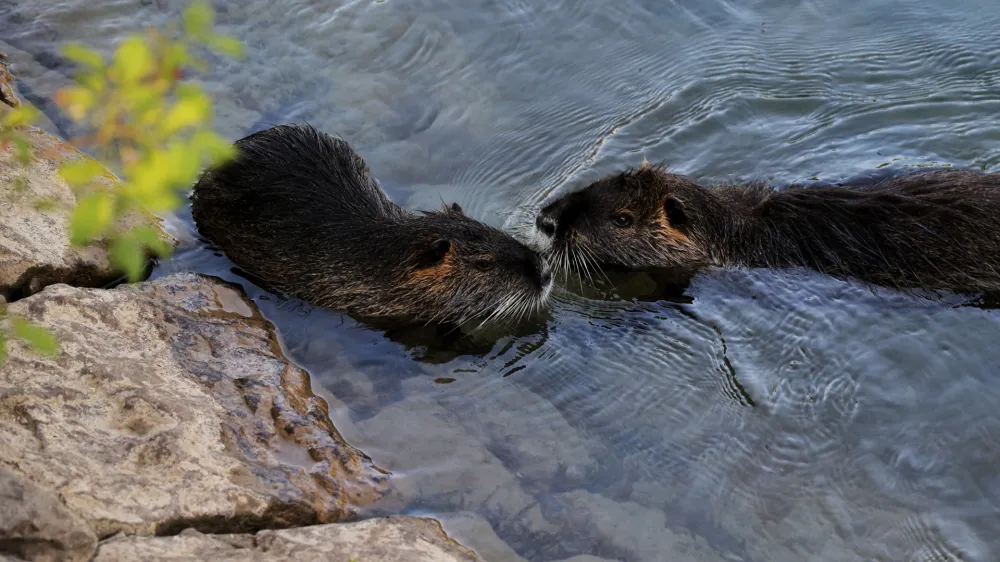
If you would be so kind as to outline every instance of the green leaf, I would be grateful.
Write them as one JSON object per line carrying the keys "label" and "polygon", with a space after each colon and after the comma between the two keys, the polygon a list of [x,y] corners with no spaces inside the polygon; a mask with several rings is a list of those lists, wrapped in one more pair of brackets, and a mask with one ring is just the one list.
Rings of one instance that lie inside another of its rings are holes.
{"label": "green leaf", "polygon": [[211,117],[211,99],[203,93],[196,96],[189,95],[181,97],[168,111],[161,123],[162,130],[167,134],[172,134],[185,128],[197,126]]}
{"label": "green leaf", "polygon": [[236,155],[236,150],[234,145],[224,137],[212,131],[206,130],[201,130],[192,135],[190,142],[202,156],[203,162],[212,166],[217,166],[235,157]]}
{"label": "green leaf", "polygon": [[187,46],[182,43],[169,43],[163,47],[163,52],[161,53],[162,61],[162,66],[161,70],[165,73],[165,77],[174,82],[178,77],[181,68],[188,64],[190,57]]}
{"label": "green leaf", "polygon": [[36,108],[27,104],[22,104],[5,112],[2,122],[2,128],[7,129],[30,124],[36,120],[40,113]]}
{"label": "green leaf", "polygon": [[15,334],[24,341],[27,345],[43,355],[54,355],[59,353],[59,345],[58,341],[53,334],[43,327],[38,326],[20,318],[12,318],[11,321]]}
{"label": "green leaf", "polygon": [[171,246],[163,239],[160,231],[153,227],[143,226],[141,227],[136,227],[129,231],[126,235],[132,238],[143,247],[148,249],[158,257],[165,257],[171,253]]}
{"label": "green leaf", "polygon": [[71,187],[76,188],[82,187],[90,184],[94,179],[103,175],[105,169],[97,162],[88,158],[81,158],[81,159],[70,161],[61,165],[59,169],[59,174]]}
{"label": "green leaf", "polygon": [[83,120],[89,110],[93,108],[97,100],[95,93],[91,90],[82,86],[69,86],[56,92],[53,98],[60,107],[69,114],[74,121],[79,121]]}
{"label": "green leaf", "polygon": [[237,60],[242,59],[244,55],[244,46],[239,40],[232,36],[221,34],[217,34],[210,41],[210,46],[224,55]]}
{"label": "green leaf", "polygon": [[100,52],[79,43],[67,43],[62,48],[62,55],[83,67],[93,70],[100,70],[104,65],[104,59]]}
{"label": "green leaf", "polygon": [[191,37],[197,39],[203,39],[209,35],[214,24],[214,12],[211,6],[204,2],[194,2],[186,7],[183,12],[183,21],[185,33]]}
{"label": "green leaf", "polygon": [[115,54],[114,68],[120,81],[127,84],[137,82],[149,74],[154,66],[154,59],[149,47],[144,39],[137,35],[132,35],[120,44]]}
{"label": "green leaf", "polygon": [[89,194],[80,199],[70,221],[70,232],[71,243],[78,245],[88,242],[102,235],[111,223],[114,215],[114,199],[111,194],[104,192],[98,192]]}
{"label": "green leaf", "polygon": [[112,244],[110,251],[111,263],[119,270],[127,274],[130,282],[137,282],[141,279],[146,263],[146,257],[140,245],[135,239],[127,236],[116,238]]}

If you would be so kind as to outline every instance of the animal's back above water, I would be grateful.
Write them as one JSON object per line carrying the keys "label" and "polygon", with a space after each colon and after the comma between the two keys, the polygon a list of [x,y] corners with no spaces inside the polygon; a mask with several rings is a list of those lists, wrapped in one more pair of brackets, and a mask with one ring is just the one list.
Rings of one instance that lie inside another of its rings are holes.
{"label": "animal's back above water", "polygon": [[841,278],[852,278],[871,284],[900,289],[946,289],[975,292],[1000,290],[1000,174],[947,170],[913,172],[893,177],[829,186],[790,186],[781,190],[755,183],[701,186],[686,177],[646,165],[637,170],[609,176],[549,204],[538,215],[536,235],[557,263],[590,262],[634,268],[659,267],[697,268],[706,266],[783,268],[806,267]]}
{"label": "animal's back above water", "polygon": [[745,260],[746,265],[772,267],[805,266],[840,277],[853,277],[871,283],[888,287],[969,290],[975,291],[1000,289],[1000,175],[961,171],[936,171],[908,174],[868,186],[850,187],[791,188],[766,195],[746,212],[755,226],[731,255],[759,256]]}
{"label": "animal's back above water", "polygon": [[318,270],[330,275],[329,268],[319,265],[349,261],[363,249],[361,242],[388,223],[406,215],[379,188],[364,162],[319,133],[312,139],[307,133],[277,136],[259,133],[238,141],[239,155],[235,162],[206,173],[193,192],[192,214],[200,232],[215,242],[241,267],[250,266],[250,274],[269,280],[273,290],[287,292],[297,277],[303,278]]}
{"label": "animal's back above water", "polygon": [[283,125],[252,134],[236,142],[236,159],[204,173],[192,193],[192,214],[200,233],[212,241],[241,269],[266,289],[318,305],[375,317],[396,317],[419,321],[462,322],[478,316],[501,316],[537,310],[547,301],[552,277],[541,257],[505,233],[466,216],[457,203],[437,211],[414,213],[404,210],[387,198],[361,157],[345,142],[304,125]]}

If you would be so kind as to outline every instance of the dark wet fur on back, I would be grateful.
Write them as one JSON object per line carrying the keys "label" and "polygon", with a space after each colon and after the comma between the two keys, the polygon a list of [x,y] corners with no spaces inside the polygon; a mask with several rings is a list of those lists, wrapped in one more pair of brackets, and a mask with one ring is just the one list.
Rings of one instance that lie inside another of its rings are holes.
{"label": "dark wet fur on back", "polygon": [[[762,183],[723,184],[705,188],[686,178],[653,166],[606,178],[548,205],[539,216],[539,224],[546,220],[558,225],[550,251],[558,259],[562,253],[584,253],[594,262],[637,267],[806,267],[841,278],[853,278],[872,285],[901,289],[951,289],[962,293],[1000,290],[1000,175],[954,170],[912,172],[867,183],[817,187],[791,186],[777,191]],[[613,224],[617,212],[632,215],[633,223],[626,227]]]}
{"label": "dark wet fur on back", "polygon": [[389,317],[428,321],[461,322],[477,317],[518,313],[541,306],[548,294],[548,271],[540,257],[506,234],[465,216],[457,204],[433,212],[409,213],[388,199],[359,155],[346,142],[305,125],[284,125],[261,131],[237,141],[238,157],[228,164],[206,172],[195,187],[192,197],[192,214],[200,232],[225,251],[228,257],[267,289],[316,304],[372,317]]}

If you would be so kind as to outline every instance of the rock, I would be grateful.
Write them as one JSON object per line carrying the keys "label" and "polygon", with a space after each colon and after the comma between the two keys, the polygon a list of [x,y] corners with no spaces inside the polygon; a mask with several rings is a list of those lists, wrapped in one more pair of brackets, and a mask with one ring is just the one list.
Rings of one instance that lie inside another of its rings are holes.
{"label": "rock", "polygon": [[8,65],[8,61],[7,57],[4,53],[0,53],[0,102],[11,107],[18,107],[20,103],[14,88],[14,76],[9,72]]}
{"label": "rock", "polygon": [[488,521],[479,515],[469,512],[444,514],[437,517],[450,536],[454,537],[462,544],[474,549],[481,557],[492,562],[527,562],[496,534]]}
{"label": "rock", "polygon": [[581,555],[568,558],[561,560],[553,560],[553,562],[618,562],[607,558],[600,558],[596,556],[592,556],[588,554],[581,554]]}
{"label": "rock", "polygon": [[592,545],[597,546],[602,557],[607,557],[607,553],[612,553],[615,558],[642,560],[673,560],[722,562],[726,558],[714,550],[703,538],[684,533],[672,531],[667,525],[665,514],[659,510],[651,509],[632,502],[616,502],[603,496],[583,490],[577,490],[556,496],[568,526],[579,530],[586,529]]}
{"label": "rock", "polygon": [[93,530],[80,518],[71,512],[54,496],[28,481],[0,467],[0,561],[4,553],[16,555],[25,560],[37,562],[59,561],[74,562],[91,560],[97,548],[97,538]]}
{"label": "rock", "polygon": [[106,291],[57,285],[8,306],[10,311],[52,330],[61,341],[62,355],[44,359],[12,340],[7,361],[0,369],[0,464],[58,495],[102,537],[117,533],[170,535],[190,526],[205,532],[233,533],[341,521],[388,492],[388,477],[363,454],[346,444],[329,420],[326,402],[312,393],[307,373],[286,361],[271,327],[235,288],[194,274],[180,274]]}
{"label": "rock", "polygon": [[221,562],[344,561],[371,562],[469,562],[482,560],[479,556],[448,538],[437,521],[429,519],[394,516],[345,524],[322,525],[274,531],[263,531],[253,535],[206,535],[195,532],[185,532],[173,537],[122,537],[109,540],[102,544],[94,562],[121,562],[139,560],[153,562],[175,560],[211,560]]}
{"label": "rock", "polygon": [[461,427],[460,419],[426,396],[412,396],[384,408],[375,416],[357,423],[356,427],[366,440],[379,443],[382,449],[369,451],[385,466],[398,474],[393,481],[402,506],[414,500],[440,510],[463,510],[470,506],[481,506],[490,512],[510,516],[526,510],[536,501],[521,488],[519,481],[483,444]]}
{"label": "rock", "polygon": [[[122,276],[110,264],[106,242],[99,241],[83,247],[71,247],[69,240],[69,218],[76,201],[74,190],[56,173],[63,162],[87,157],[68,144],[37,128],[29,127],[22,130],[34,154],[31,162],[24,166],[17,162],[13,148],[0,149],[0,296],[13,300],[34,294],[49,284],[62,283],[91,287],[102,286]],[[124,228],[145,224],[157,226],[163,239],[174,246],[176,242],[160,228],[160,221],[150,215],[134,213],[118,223]],[[12,77],[4,65],[0,64],[0,101],[12,106],[20,105],[12,87]],[[107,171],[99,189],[114,189],[118,180]],[[40,200],[53,203],[49,210],[40,210],[37,204]],[[6,106],[0,103],[0,116]]]}

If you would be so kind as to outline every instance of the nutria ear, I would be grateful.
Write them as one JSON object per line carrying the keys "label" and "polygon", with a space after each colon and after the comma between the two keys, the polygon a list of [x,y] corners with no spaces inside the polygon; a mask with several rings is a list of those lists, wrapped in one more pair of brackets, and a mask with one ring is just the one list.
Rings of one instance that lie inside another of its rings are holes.
{"label": "nutria ear", "polygon": [[441,263],[452,249],[452,244],[450,240],[446,239],[439,239],[431,243],[422,253],[419,262],[419,267],[432,267]]}
{"label": "nutria ear", "polygon": [[464,215],[463,209],[461,207],[457,202],[451,204],[451,211],[458,214],[463,215]]}
{"label": "nutria ear", "polygon": [[688,219],[684,205],[681,201],[671,196],[667,196],[664,201],[664,213],[671,227],[683,231],[687,231]]}

